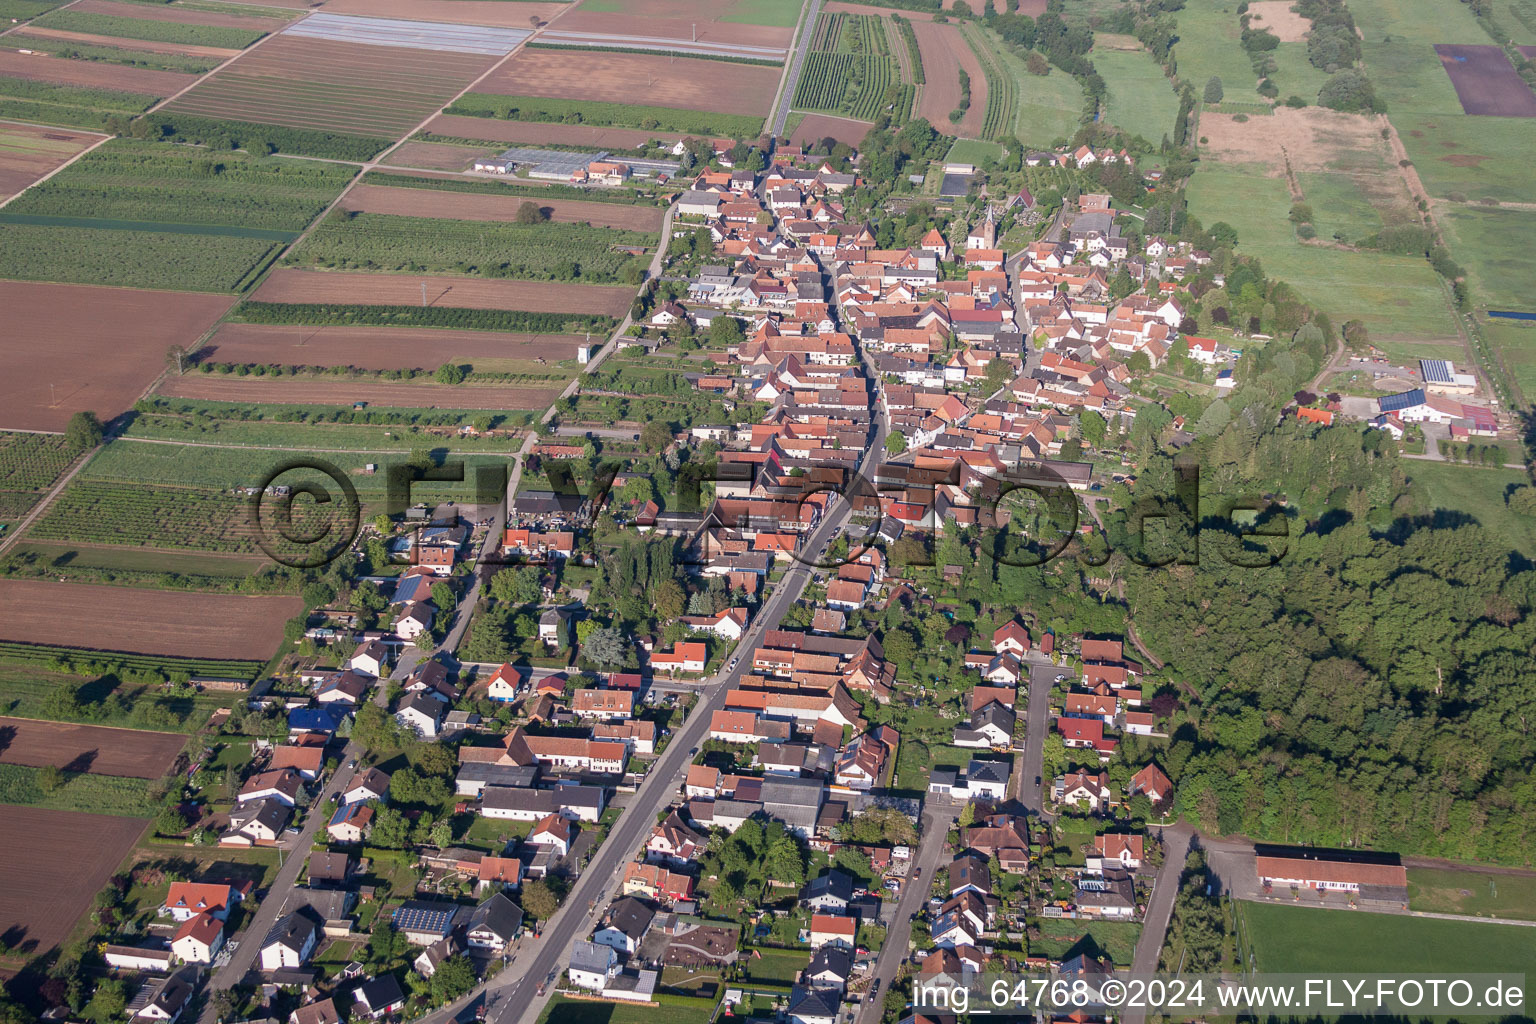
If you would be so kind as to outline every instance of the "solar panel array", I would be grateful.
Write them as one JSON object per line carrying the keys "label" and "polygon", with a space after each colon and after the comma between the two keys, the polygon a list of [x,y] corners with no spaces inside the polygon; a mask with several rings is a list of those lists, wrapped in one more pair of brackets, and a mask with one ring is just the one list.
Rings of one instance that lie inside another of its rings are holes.
{"label": "solar panel array", "polygon": [[1438,359],[1420,359],[1420,367],[1423,380],[1427,383],[1454,384],[1454,373],[1452,365],[1449,361]]}
{"label": "solar panel array", "polygon": [[527,30],[316,13],[284,29],[285,34],[333,41],[494,56],[504,56],[531,34]]}

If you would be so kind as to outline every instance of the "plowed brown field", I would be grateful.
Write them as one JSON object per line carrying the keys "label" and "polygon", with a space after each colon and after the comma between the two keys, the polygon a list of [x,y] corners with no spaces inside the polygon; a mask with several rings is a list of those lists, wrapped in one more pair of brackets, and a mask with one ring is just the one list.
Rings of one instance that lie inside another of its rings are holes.
{"label": "plowed brown field", "polygon": [[634,290],[624,286],[602,286],[546,282],[309,271],[296,268],[276,268],[252,297],[257,301],[295,303],[349,303],[387,305],[420,305],[422,301],[421,283],[427,283],[427,304],[446,307],[553,312],[599,313],[622,316],[634,300]]}
{"label": "plowed brown field", "polygon": [[527,387],[492,385],[468,385],[456,386],[384,381],[310,381],[287,379],[282,381],[197,374],[192,376],[168,377],[158,393],[165,396],[222,402],[349,406],[358,401],[383,407],[482,410],[545,410],[560,392],[560,387]]}
{"label": "plowed brown field", "polygon": [[433,369],[445,363],[497,359],[535,360],[541,358],[551,363],[573,357],[579,338],[571,335],[546,335],[427,329],[368,327],[322,327],[279,325],[224,324],[199,354],[220,362],[321,366],[348,366],[376,370],[399,369]]}
{"label": "plowed brown field", "polygon": [[[941,132],[979,138],[984,124],[987,99],[987,82],[978,60],[955,24],[915,20],[912,24],[919,43],[926,81],[919,91],[917,115],[926,118]],[[970,104],[963,119],[957,124],[950,122],[948,114],[957,107],[961,96],[958,72],[963,67],[970,77]]]}
{"label": "plowed brown field", "polygon": [[157,779],[164,775],[186,743],[187,737],[181,734],[124,729],[0,716],[0,763],[39,767],[52,765],[74,771],[148,779]]}
{"label": "plowed brown field", "polygon": [[808,146],[828,136],[857,148],[873,125],[868,122],[822,114],[808,114],[797,128],[791,137],[791,143],[798,146]]}
{"label": "plowed brown field", "polygon": [[473,54],[343,42],[283,34],[209,75],[167,108],[204,116],[396,138],[413,128],[495,63],[496,58]]}
{"label": "plowed brown field", "polygon": [[266,660],[281,641],[284,622],[304,608],[300,598],[285,596],[249,596],[168,591],[4,578],[0,583],[0,640],[69,646],[100,650],[210,658]]}
{"label": "plowed brown field", "polygon": [[[683,58],[611,52],[525,49],[476,87],[478,92],[646,105],[746,115],[767,113],[780,77],[779,68]],[[561,28],[570,28],[562,18]]]}
{"label": "plowed brown field", "polygon": [[0,202],[21,191],[87,147],[103,138],[99,135],[72,130],[6,123],[0,126]]}
{"label": "plowed brown field", "polygon": [[171,72],[60,58],[0,50],[0,75],[93,88],[102,88],[160,96],[170,95],[197,81],[197,76]]}
{"label": "plowed brown field", "polygon": [[63,940],[149,824],[143,819],[0,804],[0,833],[6,837],[6,870],[0,874],[0,929],[15,952],[29,954],[47,951]]}
{"label": "plowed brown field", "polygon": [[426,130],[440,135],[536,146],[541,143],[582,146],[589,146],[599,149],[631,149],[654,140],[673,142],[685,137],[680,134],[583,125],[505,121],[489,118],[444,114],[435,118],[427,125]]}
{"label": "plowed brown field", "polygon": [[165,353],[170,345],[192,346],[234,302],[230,296],[27,282],[0,281],[0,310],[4,311],[5,329],[0,331],[0,356],[7,370],[0,380],[0,428],[62,431],[73,412],[90,410],[106,421],[130,408],[164,367]]}
{"label": "plowed brown field", "polygon": [[394,188],[375,185],[356,185],[341,202],[344,208],[363,212],[476,221],[515,221],[522,204],[532,202],[545,211],[549,220],[568,223],[583,223],[612,228],[654,232],[660,230],[664,211],[655,207],[566,200],[534,199],[525,196],[463,193],[447,191],[437,192],[419,188]]}
{"label": "plowed brown field", "polygon": [[477,147],[418,142],[405,142],[389,153],[388,160],[391,165],[435,170],[466,171],[476,159],[492,154],[500,148],[489,142],[483,147]]}

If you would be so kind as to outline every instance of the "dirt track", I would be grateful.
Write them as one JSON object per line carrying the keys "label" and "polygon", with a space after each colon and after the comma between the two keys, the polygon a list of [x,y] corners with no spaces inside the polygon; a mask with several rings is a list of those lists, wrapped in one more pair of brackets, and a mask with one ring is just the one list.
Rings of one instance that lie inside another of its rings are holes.
{"label": "dirt track", "polygon": [[353,187],[342,202],[344,209],[364,212],[475,221],[515,222],[522,205],[530,202],[547,212],[548,220],[565,223],[589,223],[596,226],[647,232],[660,231],[664,211],[656,207],[566,200],[534,199],[525,196],[482,194],[360,184]]}
{"label": "dirt track", "polygon": [[211,361],[241,363],[273,363],[282,365],[353,366],[364,369],[434,369],[448,362],[473,362],[489,359],[545,360],[550,363],[572,358],[580,338],[574,335],[547,335],[378,327],[328,327],[239,324],[224,324],[199,353]]}
{"label": "dirt track", "polygon": [[103,136],[81,131],[7,123],[0,131],[5,144],[0,150],[0,201],[23,190],[44,175],[65,162],[81,150],[98,141]]}
{"label": "dirt track", "polygon": [[[986,79],[978,60],[955,24],[913,20],[912,24],[919,43],[926,80],[919,93],[917,115],[926,118],[941,132],[979,138],[984,124],[987,95]],[[970,77],[970,104],[963,119],[956,125],[947,116],[958,106],[960,99],[959,71],[962,67]]]}
{"label": "dirt track", "polygon": [[[645,105],[745,115],[766,115],[781,76],[779,68],[684,58],[612,52],[556,50],[524,50],[476,87],[478,92],[616,103],[641,103]],[[571,27],[562,19],[561,28]]]}
{"label": "dirt track", "polygon": [[208,594],[30,580],[0,579],[0,640],[60,645],[100,650],[211,658],[267,660],[281,641],[283,623],[303,608],[299,597]]}
{"label": "dirt track", "polygon": [[182,734],[125,729],[0,716],[0,763],[39,767],[53,765],[73,771],[156,780],[164,775],[185,745],[188,738]]}
{"label": "dirt track", "polygon": [[543,312],[600,313],[622,316],[634,301],[634,290],[626,286],[603,286],[531,281],[312,271],[293,268],[279,268],[272,272],[253,297],[256,301],[296,303],[347,303],[414,306],[422,304],[422,284],[426,283],[426,304],[454,308],[497,309]]}
{"label": "dirt track", "polygon": [[0,281],[0,309],[5,310],[5,330],[0,332],[0,356],[7,370],[0,382],[0,428],[63,431],[72,413],[89,409],[105,421],[129,409],[162,370],[169,345],[192,346],[233,302],[229,296],[26,282]]}

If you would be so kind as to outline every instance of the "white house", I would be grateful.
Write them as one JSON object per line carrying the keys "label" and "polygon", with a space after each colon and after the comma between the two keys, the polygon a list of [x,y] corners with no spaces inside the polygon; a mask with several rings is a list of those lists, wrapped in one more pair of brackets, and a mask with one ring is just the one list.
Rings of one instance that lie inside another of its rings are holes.
{"label": "white house", "polygon": [[488,699],[499,702],[510,702],[515,700],[520,689],[521,675],[511,663],[504,663],[488,681],[487,694]]}
{"label": "white house", "polygon": [[224,943],[223,921],[205,912],[183,923],[170,944],[175,957],[186,963],[210,963]]}
{"label": "white house", "polygon": [[298,910],[287,914],[276,922],[263,941],[260,950],[261,968],[266,971],[303,966],[314,951],[320,937],[320,926],[312,919]]}
{"label": "white house", "polygon": [[578,940],[573,947],[568,969],[569,979],[574,986],[592,991],[602,991],[619,971],[616,953],[611,946]]}
{"label": "white house", "polygon": [[373,639],[360,644],[346,666],[354,671],[378,678],[383,676],[389,664],[389,648],[379,640]]}
{"label": "white house", "polygon": [[417,693],[404,696],[394,717],[403,725],[412,729],[423,739],[431,739],[435,738],[441,726],[444,703],[426,695]]}
{"label": "white house", "polygon": [[430,630],[435,617],[435,608],[430,602],[418,601],[408,604],[397,619],[395,625],[395,634],[400,638],[407,641],[413,641],[423,633]]}

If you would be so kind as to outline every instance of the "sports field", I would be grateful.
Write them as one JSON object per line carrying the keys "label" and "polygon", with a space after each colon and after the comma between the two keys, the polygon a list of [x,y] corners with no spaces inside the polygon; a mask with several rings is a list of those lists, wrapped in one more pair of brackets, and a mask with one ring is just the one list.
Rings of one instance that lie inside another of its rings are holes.
{"label": "sports field", "polygon": [[1507,873],[1473,868],[1424,868],[1408,867],[1410,906],[1412,910],[1526,920],[1536,920],[1536,873]]}
{"label": "sports field", "polygon": [[1274,973],[1336,973],[1389,971],[1400,974],[1448,972],[1525,973],[1536,960],[1536,928],[1418,918],[1401,915],[1247,902],[1239,904],[1252,942],[1256,970]]}

